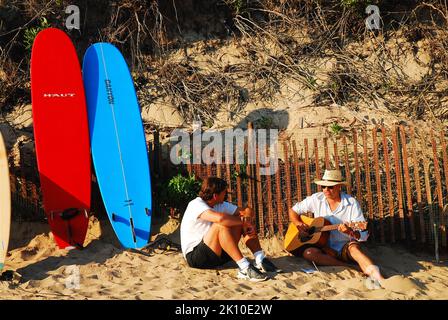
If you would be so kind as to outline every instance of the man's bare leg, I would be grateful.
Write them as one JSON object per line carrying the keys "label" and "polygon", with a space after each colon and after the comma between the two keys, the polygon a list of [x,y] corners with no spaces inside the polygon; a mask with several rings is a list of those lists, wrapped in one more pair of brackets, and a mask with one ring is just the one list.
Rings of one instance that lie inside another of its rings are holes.
{"label": "man's bare leg", "polygon": [[362,271],[366,274],[373,277],[378,280],[380,281],[384,280],[383,276],[380,273],[378,267],[374,265],[373,261],[365,254],[357,243],[349,244],[348,251],[352,259],[356,261],[359,265]]}
{"label": "man's bare leg", "polygon": [[306,260],[314,262],[316,265],[329,266],[340,266],[351,267],[351,266],[336,258],[323,252],[323,251],[317,248],[309,248],[304,251],[303,256]]}
{"label": "man's bare leg", "polygon": [[241,237],[242,232],[242,228],[239,226],[231,227],[227,227],[214,223],[203,239],[204,243],[211,249],[220,257],[223,249],[235,262],[241,260],[243,256],[238,246],[239,241]]}
{"label": "man's bare leg", "polygon": [[[258,251],[262,250],[261,247],[259,240],[257,236],[251,237],[247,236],[243,236],[243,241],[248,248],[249,248],[252,253],[258,252]],[[252,208],[248,207],[244,208],[240,213],[240,215],[246,217],[254,218],[255,214]]]}
{"label": "man's bare leg", "polygon": [[243,237],[243,241],[248,248],[249,248],[252,253],[254,253],[261,250],[261,245],[259,241],[258,237],[252,238],[247,237]]}

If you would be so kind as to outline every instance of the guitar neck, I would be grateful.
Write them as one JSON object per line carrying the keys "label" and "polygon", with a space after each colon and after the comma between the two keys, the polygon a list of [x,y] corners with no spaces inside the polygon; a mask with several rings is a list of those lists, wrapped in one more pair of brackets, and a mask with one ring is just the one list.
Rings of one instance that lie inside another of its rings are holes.
{"label": "guitar neck", "polygon": [[[324,232],[328,231],[337,230],[340,225],[343,225],[341,224],[338,224],[334,225],[328,225],[324,226],[318,230],[320,231],[318,232]],[[348,226],[357,231],[360,231],[359,227],[354,226],[350,225]],[[362,231],[365,227],[361,227]]]}
{"label": "guitar neck", "polygon": [[320,231],[318,232],[324,232],[328,231],[337,230],[340,224],[335,224],[337,225],[328,225],[324,226],[318,230]]}

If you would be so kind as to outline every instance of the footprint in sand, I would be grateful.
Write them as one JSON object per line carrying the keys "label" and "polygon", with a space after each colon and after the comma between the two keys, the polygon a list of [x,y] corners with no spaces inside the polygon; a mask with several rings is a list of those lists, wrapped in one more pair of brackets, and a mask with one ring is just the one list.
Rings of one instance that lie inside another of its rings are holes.
{"label": "footprint in sand", "polygon": [[404,277],[400,275],[396,275],[389,278],[381,282],[381,286],[386,289],[389,290],[396,292],[404,293],[408,292],[412,290],[419,290],[419,287],[410,279]]}

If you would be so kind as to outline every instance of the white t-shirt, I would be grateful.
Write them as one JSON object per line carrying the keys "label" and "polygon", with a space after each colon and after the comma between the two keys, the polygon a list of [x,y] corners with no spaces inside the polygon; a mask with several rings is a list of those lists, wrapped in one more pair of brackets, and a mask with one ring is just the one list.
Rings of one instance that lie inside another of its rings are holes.
{"label": "white t-shirt", "polygon": [[[304,214],[308,212],[312,212],[315,218],[318,217],[324,217],[332,224],[340,224],[346,222],[358,222],[365,221],[362,211],[358,202],[355,198],[345,193],[341,192],[341,201],[338,207],[332,212],[323,192],[319,192],[307,197],[307,198],[300,202],[295,204],[292,210],[299,214]],[[340,252],[344,245],[351,240],[349,236],[336,230],[330,232],[330,236],[328,242],[329,247],[339,252]],[[368,232],[365,231],[360,232],[361,238],[357,241],[366,241],[368,237]]]}
{"label": "white t-shirt", "polygon": [[202,198],[198,197],[191,201],[190,201],[183,216],[180,229],[182,253],[183,253],[184,257],[196,247],[202,240],[212,225],[212,222],[198,218],[198,216],[207,210],[211,210],[232,215],[237,211],[237,206],[228,202],[225,202],[215,205],[212,209]]}

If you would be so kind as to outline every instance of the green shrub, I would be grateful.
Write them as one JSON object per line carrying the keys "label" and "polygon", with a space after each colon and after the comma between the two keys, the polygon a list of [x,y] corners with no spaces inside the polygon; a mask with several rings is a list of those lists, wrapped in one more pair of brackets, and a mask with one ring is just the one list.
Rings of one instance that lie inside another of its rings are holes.
{"label": "green shrub", "polygon": [[194,175],[186,177],[179,174],[171,179],[168,184],[168,192],[172,199],[180,199],[191,200],[197,196],[201,186],[201,183],[196,179]]}
{"label": "green shrub", "polygon": [[45,17],[41,18],[40,23],[37,27],[32,27],[25,30],[24,37],[24,45],[26,49],[27,50],[31,49],[35,38],[39,32],[49,27],[50,27],[50,25]]}
{"label": "green shrub", "polygon": [[330,130],[334,135],[338,135],[343,129],[343,127],[336,122],[335,122],[330,125]]}
{"label": "green shrub", "polygon": [[181,175],[183,174],[178,174],[167,181],[160,186],[159,195],[161,204],[166,208],[174,208],[181,215],[182,215],[190,201],[197,197],[201,187],[201,183],[194,175],[186,176]]}
{"label": "green shrub", "polygon": [[246,5],[245,5],[243,0],[227,0],[225,1],[236,15],[242,14],[244,12],[245,8]]}
{"label": "green shrub", "polygon": [[341,2],[342,6],[349,7],[354,7],[361,1],[357,0],[341,0]]}

